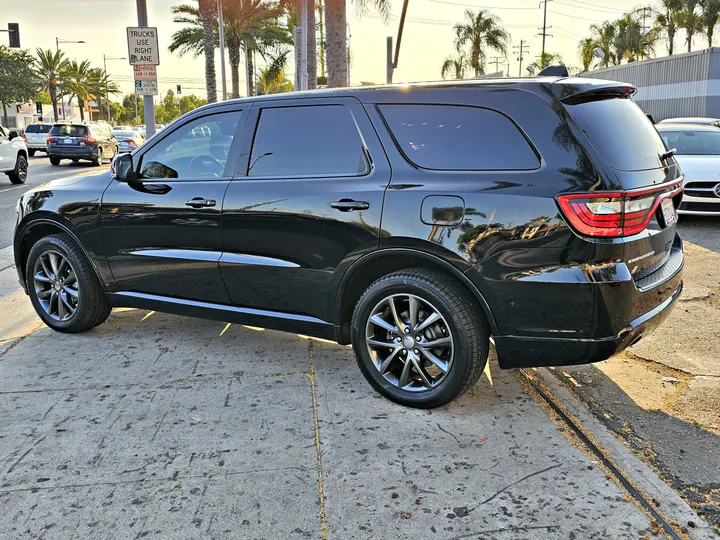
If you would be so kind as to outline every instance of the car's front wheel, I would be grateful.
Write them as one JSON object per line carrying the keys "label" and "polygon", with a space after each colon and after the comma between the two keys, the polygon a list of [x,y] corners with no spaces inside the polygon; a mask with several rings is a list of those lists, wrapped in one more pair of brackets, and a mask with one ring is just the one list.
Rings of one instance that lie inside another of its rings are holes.
{"label": "car's front wheel", "polygon": [[55,157],[51,157],[53,156],[49,157],[49,160],[52,166],[58,166],[60,163],[60,159]]}
{"label": "car's front wheel", "polygon": [[98,166],[102,165],[104,160],[102,148],[98,148],[97,153],[97,158],[91,162],[95,165]]}
{"label": "car's front wheel", "polygon": [[381,394],[391,400],[406,406],[428,408],[444,405],[462,394],[477,381],[487,362],[490,333],[486,322],[476,302],[468,298],[468,293],[457,281],[444,273],[423,269],[408,269],[390,274],[377,280],[362,295],[356,306],[352,322],[352,343],[359,367],[370,384]]}
{"label": "car's front wheel", "polygon": [[82,332],[100,324],[106,320],[110,313],[111,307],[99,282],[89,262],[82,251],[68,235],[59,234],[45,237],[38,241],[30,250],[27,261],[26,276],[28,291],[33,307],[44,323],[55,330],[68,333]]}

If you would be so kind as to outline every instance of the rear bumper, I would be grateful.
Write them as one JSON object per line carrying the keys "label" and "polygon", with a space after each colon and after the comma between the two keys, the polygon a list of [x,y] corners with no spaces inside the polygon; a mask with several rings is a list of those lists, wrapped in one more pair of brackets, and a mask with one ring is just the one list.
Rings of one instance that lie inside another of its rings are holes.
{"label": "rear bumper", "polygon": [[80,159],[93,159],[97,157],[98,153],[98,147],[87,146],[81,147],[63,147],[59,145],[53,145],[48,148],[48,156],[61,159],[69,159],[73,158]]}
{"label": "rear bumper", "polygon": [[[560,328],[553,331],[538,332],[534,335],[495,335],[495,343],[500,367],[505,368],[576,365],[602,361],[622,351],[656,329],[669,315],[683,289],[682,272],[684,261],[682,251],[682,243],[677,236],[666,264],[653,273],[636,281],[628,274],[623,276],[621,271],[614,272],[613,279],[590,284],[574,283],[565,283],[563,288],[565,304],[556,308],[567,310],[576,319],[581,318],[578,304],[573,306],[573,297],[582,302],[589,297],[584,292],[589,285],[595,304],[587,303],[584,310],[587,318],[586,329],[582,334]],[[553,318],[556,314],[547,313],[538,315],[546,319]],[[567,329],[573,323],[568,319]]]}
{"label": "rear bumper", "polygon": [[714,191],[707,191],[703,197],[699,197],[691,196],[686,193],[684,193],[681,205],[678,210],[678,214],[695,215],[720,215],[720,196],[716,196]]}
{"label": "rear bumper", "polygon": [[44,142],[33,142],[27,141],[25,146],[29,149],[46,151],[47,149],[47,144]]}

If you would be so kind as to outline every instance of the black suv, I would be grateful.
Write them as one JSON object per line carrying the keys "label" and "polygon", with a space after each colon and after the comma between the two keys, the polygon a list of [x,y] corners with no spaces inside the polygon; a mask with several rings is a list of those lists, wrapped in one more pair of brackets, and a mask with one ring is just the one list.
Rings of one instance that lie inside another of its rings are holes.
{"label": "black suv", "polygon": [[682,195],[682,174],[652,124],[630,98],[635,88],[615,82],[566,78],[525,78],[350,89],[267,96],[211,104],[188,113],[131,154],[119,155],[110,172],[79,179],[59,180],[33,189],[21,197],[14,244],[19,279],[44,323],[59,331],[79,333],[103,322],[113,306],[129,306],[278,329],[352,344],[362,373],[378,392],[397,402],[414,407],[434,407],[451,401],[475,382],[484,369],[492,336],[501,367],[580,364],[606,359],[644,336],[664,320],[682,290],[683,247],[674,223]]}
{"label": "black suv", "polygon": [[118,152],[118,144],[112,133],[111,127],[104,123],[63,123],[54,123],[47,137],[47,151],[51,165],[59,165],[62,159],[70,159],[74,162],[81,160],[89,160],[96,165],[101,165],[105,159],[112,159]]}

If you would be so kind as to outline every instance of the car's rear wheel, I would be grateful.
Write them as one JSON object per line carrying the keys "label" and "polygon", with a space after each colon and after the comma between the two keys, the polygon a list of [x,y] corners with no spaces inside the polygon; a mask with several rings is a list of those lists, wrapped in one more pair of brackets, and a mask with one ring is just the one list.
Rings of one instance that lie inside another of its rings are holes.
{"label": "car's rear wheel", "polygon": [[12,184],[22,184],[26,181],[27,177],[28,165],[27,159],[24,154],[18,154],[16,161],[15,168],[7,174]]}
{"label": "car's rear wheel", "polygon": [[406,406],[428,408],[444,405],[462,394],[477,381],[487,362],[490,332],[477,303],[468,299],[467,291],[451,277],[443,273],[424,269],[409,269],[384,276],[369,286],[357,303],[352,322],[352,341],[359,367],[370,384],[381,394],[391,400]]}
{"label": "car's rear wheel", "polygon": [[26,278],[29,295],[34,308],[44,323],[55,330],[68,333],[82,332],[100,324],[110,315],[111,307],[99,282],[89,262],[82,251],[68,235],[60,234],[42,238],[31,249],[28,257],[26,269]]}
{"label": "car's rear wheel", "polygon": [[55,157],[51,157],[53,156],[49,157],[49,162],[50,160],[51,165],[58,166],[60,163],[60,159]]}
{"label": "car's rear wheel", "polygon": [[93,165],[99,166],[103,164],[103,160],[104,160],[102,148],[98,148],[97,153],[97,158],[92,161]]}
{"label": "car's rear wheel", "polygon": [[30,157],[34,157],[36,150],[34,149],[28,149],[28,153]]}

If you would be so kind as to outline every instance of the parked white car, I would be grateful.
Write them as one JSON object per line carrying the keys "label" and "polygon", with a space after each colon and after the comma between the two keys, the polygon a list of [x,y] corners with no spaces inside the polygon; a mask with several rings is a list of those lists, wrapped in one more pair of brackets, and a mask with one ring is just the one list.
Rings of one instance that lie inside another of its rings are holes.
{"label": "parked white car", "polygon": [[24,140],[15,129],[10,129],[0,126],[0,172],[4,172],[13,184],[21,184],[25,182],[27,178],[28,164],[28,150]]}
{"label": "parked white car", "polygon": [[676,149],[675,156],[685,177],[684,184],[684,193],[681,205],[677,212],[681,214],[708,215],[720,215],[720,129],[711,125],[685,124],[657,124],[656,128],[668,149]]}
{"label": "parked white car", "polygon": [[692,124],[713,126],[717,128],[720,127],[720,119],[713,118],[707,117],[680,117],[676,118],[668,118],[660,121],[657,125],[664,124]]}
{"label": "parked white car", "polygon": [[47,137],[53,125],[52,123],[36,123],[28,125],[25,129],[24,136],[29,155],[30,157],[34,156],[36,151],[41,151],[47,153]]}

